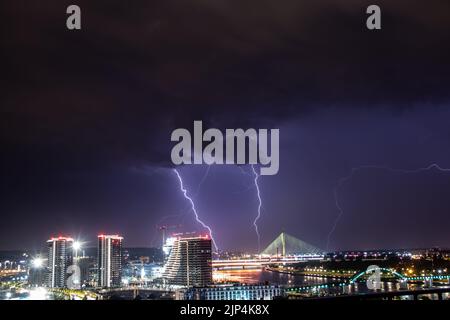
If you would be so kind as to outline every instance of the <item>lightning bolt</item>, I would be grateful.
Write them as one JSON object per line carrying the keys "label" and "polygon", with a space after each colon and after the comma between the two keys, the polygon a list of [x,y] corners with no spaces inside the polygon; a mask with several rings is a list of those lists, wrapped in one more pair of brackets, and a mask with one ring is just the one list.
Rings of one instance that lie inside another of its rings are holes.
{"label": "lightning bolt", "polygon": [[254,220],[253,225],[254,226],[258,241],[258,254],[260,251],[260,235],[257,223],[261,216],[262,202],[258,180],[260,176],[257,172],[254,165],[251,165],[252,170],[254,175],[254,184],[257,192],[258,204],[258,208],[257,215]]}
{"label": "lightning bolt", "polygon": [[385,166],[369,165],[360,166],[352,168],[349,175],[340,179],[336,185],[333,192],[334,196],[335,204],[338,211],[338,214],[330,231],[327,238],[327,243],[326,247],[328,252],[328,250],[331,237],[335,230],[339,221],[344,213],[342,208],[339,203],[338,196],[338,191],[341,186],[348,181],[351,180],[356,173],[362,170],[369,170],[374,169],[381,170],[385,170],[392,173],[411,174],[418,173],[435,169],[442,172],[450,172],[450,168],[443,168],[437,164],[434,163],[428,166],[416,169],[407,170],[403,169],[397,169]]}
{"label": "lightning bolt", "polygon": [[178,178],[180,185],[180,189],[182,192],[185,198],[189,201],[191,205],[191,209],[193,212],[195,216],[196,221],[200,224],[206,229],[207,229],[211,238],[211,239],[216,251],[218,251],[218,249],[217,245],[213,236],[213,233],[210,227],[203,222],[199,217],[193,199],[188,195],[187,190],[184,186],[182,178],[177,169],[173,169],[174,172]]}

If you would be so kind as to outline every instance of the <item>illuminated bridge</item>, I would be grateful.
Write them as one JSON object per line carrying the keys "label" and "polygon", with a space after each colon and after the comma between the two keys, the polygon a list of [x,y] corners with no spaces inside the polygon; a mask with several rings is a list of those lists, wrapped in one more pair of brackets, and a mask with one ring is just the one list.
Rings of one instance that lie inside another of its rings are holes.
{"label": "illuminated bridge", "polygon": [[[444,275],[440,274],[436,275],[416,276],[407,276],[395,271],[395,270],[384,268],[380,268],[380,271],[385,273],[392,274],[394,277],[399,279],[403,281],[420,281],[441,280],[450,280],[450,275]],[[367,274],[371,274],[371,271],[364,270],[356,274],[351,278],[350,277],[349,283],[353,283],[357,282],[360,278]]]}
{"label": "illuminated bridge", "polygon": [[262,256],[258,258],[239,259],[213,260],[212,263],[212,267],[215,269],[242,269],[261,268],[265,266],[272,265],[280,265],[293,264],[306,261],[317,260],[321,260],[323,257],[323,255],[297,255],[299,256],[276,257],[266,256]]}
{"label": "illuminated bridge", "polygon": [[292,236],[284,232],[283,232],[262,251],[258,257],[223,260],[213,260],[212,264],[213,268],[218,269],[249,268],[260,268],[267,265],[290,264],[313,260],[319,260],[323,258],[324,252],[316,247]]}
{"label": "illuminated bridge", "polygon": [[[292,287],[287,288],[286,292],[293,294],[298,293],[307,292],[311,290],[326,289],[336,287],[342,287],[353,284],[361,280],[365,275],[372,274],[372,271],[363,270],[354,274],[352,277],[345,279],[341,279],[329,282],[325,284],[311,285]],[[435,280],[440,281],[450,281],[450,275],[440,275],[417,276],[409,277],[402,274],[391,269],[384,268],[380,268],[381,273],[390,274],[395,278],[405,282],[420,281],[431,281]]]}

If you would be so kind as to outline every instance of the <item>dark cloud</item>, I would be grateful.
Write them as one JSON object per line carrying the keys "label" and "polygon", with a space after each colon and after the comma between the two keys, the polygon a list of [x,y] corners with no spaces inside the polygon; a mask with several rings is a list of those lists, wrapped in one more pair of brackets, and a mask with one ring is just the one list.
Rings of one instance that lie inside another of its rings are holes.
{"label": "dark cloud", "polygon": [[[19,0],[6,0],[0,5],[1,41],[1,92],[2,198],[4,209],[12,210],[25,198],[30,206],[39,199],[51,202],[53,190],[61,190],[61,199],[71,192],[76,193],[90,185],[105,186],[102,179],[130,167],[169,166],[170,132],[177,127],[191,127],[193,120],[199,119],[214,127],[278,127],[295,118],[308,119],[307,115],[333,109],[345,115],[362,109],[371,112],[381,109],[393,114],[403,113],[413,108],[436,109],[449,102],[450,50],[449,2],[445,1],[377,1],[382,8],[383,30],[374,32],[365,29],[365,11],[368,1],[261,1],[192,0],[186,1],[77,1],[82,9],[82,31],[70,32],[65,28],[65,10],[71,1],[30,2]],[[100,177],[67,187],[73,181],[66,176],[83,175],[87,172]]]}

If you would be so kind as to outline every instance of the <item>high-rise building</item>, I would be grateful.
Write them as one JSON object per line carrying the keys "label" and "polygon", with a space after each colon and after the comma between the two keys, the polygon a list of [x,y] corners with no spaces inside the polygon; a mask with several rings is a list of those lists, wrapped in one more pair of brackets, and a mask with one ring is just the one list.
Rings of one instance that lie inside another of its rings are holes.
{"label": "high-rise building", "polygon": [[118,287],[121,285],[122,269],[122,245],[123,237],[116,235],[98,235],[98,286],[107,288],[112,287]]}
{"label": "high-rise building", "polygon": [[[82,256],[82,257],[73,258],[76,264],[79,268],[80,273],[79,276],[80,286],[86,285],[90,285],[91,284],[91,280],[95,277],[95,273],[98,271],[94,268],[96,267],[96,259],[93,257]],[[91,270],[93,270],[92,274]]]}
{"label": "high-rise building", "polygon": [[212,267],[211,263],[212,257],[212,252],[211,239],[207,236],[203,237],[197,237],[179,238],[175,240],[168,260],[165,266],[164,279],[170,284],[184,286],[203,286],[211,284],[212,280]]}
{"label": "high-rise building", "polygon": [[68,277],[67,270],[73,263],[73,239],[66,237],[58,237],[56,238],[52,238],[47,241],[48,249],[48,278],[47,285],[52,288],[63,288],[67,286],[66,281]]}

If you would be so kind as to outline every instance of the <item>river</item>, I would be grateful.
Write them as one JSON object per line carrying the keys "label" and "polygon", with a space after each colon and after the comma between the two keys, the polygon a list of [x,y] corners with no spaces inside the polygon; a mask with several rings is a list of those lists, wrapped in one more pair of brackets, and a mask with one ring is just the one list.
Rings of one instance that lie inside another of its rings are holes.
{"label": "river", "polygon": [[[304,286],[321,285],[333,282],[338,282],[338,279],[334,280],[332,279],[280,273],[262,269],[244,270],[222,270],[214,271],[213,276],[215,282],[236,282],[250,284],[256,284],[263,283],[276,284],[290,286]],[[370,292],[365,282],[361,282],[341,287],[326,289],[320,289],[320,291],[315,291],[315,293],[323,295],[330,294],[354,294]],[[427,285],[423,283],[411,283],[389,282],[381,282],[381,289],[377,292],[389,292],[401,290],[414,290],[423,288]],[[444,299],[449,299],[448,294],[445,294]],[[435,299],[430,294],[429,299]]]}

